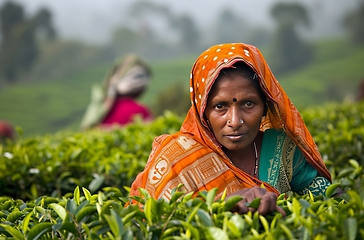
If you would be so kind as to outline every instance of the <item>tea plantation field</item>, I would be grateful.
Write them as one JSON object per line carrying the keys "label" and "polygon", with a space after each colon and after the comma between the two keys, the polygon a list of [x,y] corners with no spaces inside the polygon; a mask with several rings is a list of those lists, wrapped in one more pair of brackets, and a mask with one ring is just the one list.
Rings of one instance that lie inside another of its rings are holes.
{"label": "tea plantation field", "polygon": [[[65,131],[34,137],[21,137],[15,141],[0,146],[0,239],[216,239],[220,240],[235,239],[364,239],[364,151],[363,147],[364,125],[364,102],[355,103],[333,103],[316,106],[301,111],[302,116],[313,136],[333,178],[333,183],[322,197],[309,194],[299,196],[292,193],[281,194],[276,203],[286,211],[286,217],[276,213],[265,216],[256,213],[238,214],[229,210],[240,198],[216,198],[216,189],[200,193],[199,198],[191,198],[191,194],[185,194],[176,189],[170,201],[152,199],[147,192],[142,190],[142,196],[133,198],[128,195],[129,187],[135,177],[144,167],[150,152],[153,139],[157,135],[176,132],[184,119],[168,111],[149,124],[137,122],[124,128],[116,128],[110,131],[91,130],[84,132]],[[338,197],[332,196],[338,186],[346,193]],[[259,198],[248,204],[255,209],[259,204]],[[139,204],[131,204],[132,200]]]}

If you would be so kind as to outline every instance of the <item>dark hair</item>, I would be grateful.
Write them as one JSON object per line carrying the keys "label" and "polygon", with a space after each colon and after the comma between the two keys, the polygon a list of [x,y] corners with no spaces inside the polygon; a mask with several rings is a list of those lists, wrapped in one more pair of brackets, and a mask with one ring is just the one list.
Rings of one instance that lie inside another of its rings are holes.
{"label": "dark hair", "polygon": [[220,77],[224,75],[226,76],[239,75],[251,80],[254,84],[258,92],[264,103],[265,105],[266,103],[266,96],[262,90],[260,86],[258,77],[253,69],[244,62],[243,61],[239,61],[235,63],[230,67],[222,69],[219,74],[216,80],[217,81]]}

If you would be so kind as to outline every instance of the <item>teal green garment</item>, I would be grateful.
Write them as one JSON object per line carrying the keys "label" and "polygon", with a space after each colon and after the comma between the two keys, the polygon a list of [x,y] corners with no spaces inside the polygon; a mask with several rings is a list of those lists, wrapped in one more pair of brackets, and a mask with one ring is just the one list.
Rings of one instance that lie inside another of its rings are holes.
{"label": "teal green garment", "polygon": [[321,195],[325,193],[326,189],[331,183],[326,178],[319,176],[317,170],[307,162],[304,156],[300,150],[290,138],[286,134],[283,130],[269,129],[264,132],[262,147],[259,165],[259,179],[268,183],[277,189],[280,193],[291,191],[301,194],[306,194],[309,190],[315,195]]}

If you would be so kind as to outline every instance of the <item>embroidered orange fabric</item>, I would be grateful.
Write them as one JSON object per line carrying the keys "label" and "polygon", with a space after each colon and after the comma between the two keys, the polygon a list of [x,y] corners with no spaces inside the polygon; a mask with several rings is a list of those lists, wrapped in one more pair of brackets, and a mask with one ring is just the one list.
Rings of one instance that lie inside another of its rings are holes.
{"label": "embroidered orange fabric", "polygon": [[232,165],[226,155],[208,127],[204,114],[205,107],[207,102],[208,94],[221,69],[232,66],[236,61],[243,61],[254,69],[259,79],[260,85],[267,97],[268,113],[262,118],[261,131],[271,128],[283,129],[301,150],[309,163],[317,169],[320,174],[331,181],[331,176],[323,161],[315,143],[300,115],[274,76],[259,49],[254,46],[242,43],[231,43],[212,46],[201,54],[193,65],[190,77],[190,96],[192,105],[185,119],[179,132],[171,135],[163,135],[155,139],[151,153],[144,171],[138,175],[131,188],[130,195],[138,195],[138,188],[145,188],[153,197],[170,199],[172,189],[183,183],[185,191],[194,191],[196,195],[198,191],[207,190],[217,187],[220,194],[226,189],[228,194],[244,188],[264,185],[267,190],[278,194],[278,191],[271,186],[249,175]]}

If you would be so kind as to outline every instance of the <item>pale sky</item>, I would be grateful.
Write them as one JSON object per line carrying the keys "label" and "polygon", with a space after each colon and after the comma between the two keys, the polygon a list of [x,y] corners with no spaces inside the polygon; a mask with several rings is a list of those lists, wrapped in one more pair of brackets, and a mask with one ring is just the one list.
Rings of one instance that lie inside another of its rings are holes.
{"label": "pale sky", "polygon": [[[100,43],[105,42],[109,39],[114,28],[127,20],[123,19],[127,7],[136,0],[11,0],[22,4],[28,14],[34,14],[41,6],[45,6],[51,10],[53,15],[53,23],[60,37],[65,38],[73,38],[83,40],[92,43]],[[154,3],[167,5],[171,11],[176,14],[189,14],[201,28],[210,25],[221,8],[229,7],[236,13],[253,23],[271,27],[272,21],[269,16],[269,9],[278,0],[187,0],[183,1],[171,0],[149,0]],[[358,0],[281,0],[287,2],[300,2],[307,5],[309,8],[314,10],[321,6],[325,7],[314,12],[318,20],[315,25],[317,33],[322,33],[322,29],[328,30],[334,25],[339,24],[339,19],[345,10],[353,8]],[[4,3],[7,0],[0,0],[0,4]]]}

